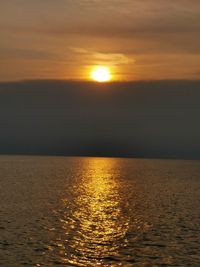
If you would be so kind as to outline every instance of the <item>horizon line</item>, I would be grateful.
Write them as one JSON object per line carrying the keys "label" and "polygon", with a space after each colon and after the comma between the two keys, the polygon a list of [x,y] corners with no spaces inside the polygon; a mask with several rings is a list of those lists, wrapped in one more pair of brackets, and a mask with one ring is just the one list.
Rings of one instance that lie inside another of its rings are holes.
{"label": "horizon line", "polygon": [[100,84],[105,84],[130,83],[142,83],[161,82],[200,82],[200,78],[198,79],[157,79],[139,80],[116,80],[104,82],[98,82],[89,80],[67,79],[42,79],[38,78],[40,79],[28,79],[10,80],[0,81],[0,84],[9,83],[15,83],[34,82],[64,82],[69,83],[67,82],[76,83],[82,83],[97,84],[102,85]]}

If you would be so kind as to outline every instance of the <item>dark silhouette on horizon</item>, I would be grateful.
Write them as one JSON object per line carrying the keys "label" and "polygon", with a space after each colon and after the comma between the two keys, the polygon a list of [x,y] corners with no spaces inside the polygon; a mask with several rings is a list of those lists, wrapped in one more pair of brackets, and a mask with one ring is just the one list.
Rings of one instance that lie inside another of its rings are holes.
{"label": "dark silhouette on horizon", "polygon": [[0,154],[35,154],[81,156],[103,156],[126,157],[165,158],[177,158],[200,159],[200,107],[199,103],[200,95],[200,81],[160,81],[138,82],[121,82],[102,84],[83,82],[40,80],[36,81],[4,82],[0,83]]}

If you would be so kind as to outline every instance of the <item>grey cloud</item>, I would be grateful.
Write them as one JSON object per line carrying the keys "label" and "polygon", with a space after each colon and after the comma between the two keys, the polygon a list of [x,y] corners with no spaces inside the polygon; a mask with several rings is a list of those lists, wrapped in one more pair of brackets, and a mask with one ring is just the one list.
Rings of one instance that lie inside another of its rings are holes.
{"label": "grey cloud", "polygon": [[13,153],[48,154],[122,156],[149,157],[165,157],[200,158],[200,127],[199,123],[200,109],[199,103],[200,91],[200,81],[169,81],[122,83],[113,83],[106,85],[100,85],[93,83],[76,83],[60,81],[40,81],[9,83],[0,83],[0,153]]}
{"label": "grey cloud", "polygon": [[185,0],[167,1],[156,0],[148,1],[122,1],[112,0],[104,2],[100,1],[72,1],[62,0],[55,3],[52,1],[38,1],[30,2],[18,0],[18,6],[14,0],[7,2],[3,1],[0,5],[1,9],[0,24],[4,27],[17,27],[22,30],[30,29],[55,34],[73,33],[95,35],[110,35],[128,37],[134,33],[143,32],[143,33],[160,32],[200,32],[200,19],[199,15],[200,9],[200,2],[193,0],[189,1]]}
{"label": "grey cloud", "polygon": [[35,60],[42,59],[47,59],[47,60],[56,58],[56,55],[52,53],[44,51],[34,50],[32,49],[16,48],[0,47],[0,56],[1,58],[6,57],[4,58],[11,57],[17,57],[22,58],[37,59]]}

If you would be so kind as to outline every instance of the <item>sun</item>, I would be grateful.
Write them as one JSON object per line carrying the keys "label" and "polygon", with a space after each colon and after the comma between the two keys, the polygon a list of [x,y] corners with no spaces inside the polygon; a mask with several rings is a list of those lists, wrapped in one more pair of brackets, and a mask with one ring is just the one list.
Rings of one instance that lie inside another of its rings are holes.
{"label": "sun", "polygon": [[111,73],[109,68],[104,66],[98,66],[94,68],[91,72],[91,79],[95,80],[93,81],[102,82],[107,82],[111,80],[112,78]]}

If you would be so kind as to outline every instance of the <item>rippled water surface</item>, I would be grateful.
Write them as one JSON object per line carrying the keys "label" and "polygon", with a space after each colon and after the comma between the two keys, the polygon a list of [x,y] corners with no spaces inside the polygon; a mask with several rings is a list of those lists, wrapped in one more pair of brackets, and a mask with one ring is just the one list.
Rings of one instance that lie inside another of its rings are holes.
{"label": "rippled water surface", "polygon": [[0,266],[10,267],[21,266],[157,266],[200,266],[200,161],[143,160],[131,159],[45,157],[0,156],[0,238]]}

